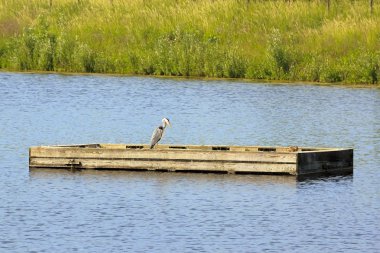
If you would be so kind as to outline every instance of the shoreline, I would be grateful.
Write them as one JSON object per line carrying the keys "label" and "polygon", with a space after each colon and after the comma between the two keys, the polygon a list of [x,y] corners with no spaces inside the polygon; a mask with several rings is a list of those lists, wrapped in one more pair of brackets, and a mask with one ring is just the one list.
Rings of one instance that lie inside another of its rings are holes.
{"label": "shoreline", "polygon": [[299,81],[279,80],[252,79],[244,78],[226,78],[208,77],[186,76],[177,76],[155,75],[133,74],[107,73],[103,73],[75,72],[53,71],[29,71],[16,71],[5,69],[0,69],[0,73],[27,74],[53,75],[72,76],[85,76],[126,77],[154,78],[165,79],[180,80],[203,81],[221,81],[238,82],[250,84],[261,84],[284,85],[303,85],[316,86],[329,87],[352,88],[359,88],[380,89],[380,83],[374,84],[370,84],[362,83],[354,84],[339,82],[330,83],[324,82]]}

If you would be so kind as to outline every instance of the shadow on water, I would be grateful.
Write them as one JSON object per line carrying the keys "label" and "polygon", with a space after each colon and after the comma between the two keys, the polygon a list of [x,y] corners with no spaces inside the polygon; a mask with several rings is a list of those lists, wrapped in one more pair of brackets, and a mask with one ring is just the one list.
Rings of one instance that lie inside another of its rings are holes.
{"label": "shadow on water", "polygon": [[64,170],[56,169],[31,169],[29,174],[31,179],[46,179],[69,178],[75,178],[79,177],[88,178],[96,178],[100,180],[123,180],[127,181],[144,180],[155,180],[164,181],[170,183],[174,183],[182,180],[193,181],[197,180],[197,183],[220,182],[235,184],[255,184],[259,185],[272,184],[280,184],[294,187],[297,181],[296,177],[288,175],[272,175],[250,174],[241,175],[237,174],[198,173],[166,172],[133,171],[115,171],[93,170],[85,170],[73,172],[63,169]]}
{"label": "shadow on water", "polygon": [[320,174],[302,175],[298,176],[297,179],[298,182],[303,182],[322,181],[333,181],[348,180],[348,179],[352,181],[353,179],[353,174],[351,173],[339,173],[337,174]]}
{"label": "shadow on water", "polygon": [[353,175],[338,175],[322,176],[324,175],[312,176],[297,177],[290,175],[279,175],[257,174],[246,174],[242,175],[236,174],[195,173],[186,173],[178,172],[174,173],[168,172],[131,171],[115,171],[93,170],[85,170],[73,172],[68,170],[52,169],[32,169],[29,174],[31,180],[44,180],[71,179],[80,178],[84,180],[89,179],[93,179],[106,181],[113,180],[122,180],[126,182],[131,181],[158,181],[162,183],[173,184],[182,181],[196,181],[196,184],[221,183],[235,185],[250,184],[258,186],[279,185],[289,187],[296,187],[301,184],[304,185],[311,184],[323,181],[353,181]]}
{"label": "shadow on water", "polygon": [[297,179],[297,183],[298,181],[299,185],[304,185],[317,183],[322,182],[343,182],[341,181],[353,183],[353,174],[342,174],[340,175],[326,175],[308,176],[298,177]]}

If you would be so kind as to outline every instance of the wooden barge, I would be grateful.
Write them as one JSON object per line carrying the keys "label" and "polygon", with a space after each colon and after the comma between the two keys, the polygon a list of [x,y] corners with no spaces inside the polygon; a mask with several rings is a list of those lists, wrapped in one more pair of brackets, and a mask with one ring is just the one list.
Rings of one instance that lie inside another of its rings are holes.
{"label": "wooden barge", "polygon": [[203,145],[159,145],[152,149],[146,144],[87,144],[83,145],[49,146],[29,147],[29,168],[51,168],[77,170],[87,169],[106,170],[167,171],[188,172],[235,173],[285,174],[300,176],[304,175],[347,174],[353,173],[353,149],[347,148],[287,147],[239,146]]}

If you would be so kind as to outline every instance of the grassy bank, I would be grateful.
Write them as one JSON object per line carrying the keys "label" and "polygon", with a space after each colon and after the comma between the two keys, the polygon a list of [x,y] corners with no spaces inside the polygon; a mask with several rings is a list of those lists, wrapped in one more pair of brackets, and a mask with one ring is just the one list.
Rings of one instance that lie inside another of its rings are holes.
{"label": "grassy bank", "polygon": [[202,1],[184,0],[51,0],[51,6],[49,0],[0,0],[0,68],[19,71],[32,70],[139,74],[185,76],[246,78],[251,79],[313,81],[320,82],[377,83],[380,76],[380,6],[375,4],[372,14],[367,0],[332,0],[328,11],[325,0],[298,0],[294,1],[256,0],[206,0]]}

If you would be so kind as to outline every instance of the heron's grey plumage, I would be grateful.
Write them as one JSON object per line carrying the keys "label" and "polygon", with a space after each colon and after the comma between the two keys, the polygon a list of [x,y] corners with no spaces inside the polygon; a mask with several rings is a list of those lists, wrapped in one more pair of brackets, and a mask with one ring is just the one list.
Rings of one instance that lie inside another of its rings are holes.
{"label": "heron's grey plumage", "polygon": [[160,125],[160,127],[156,128],[152,135],[150,145],[151,150],[161,139],[163,134],[163,129]]}
{"label": "heron's grey plumage", "polygon": [[157,127],[154,131],[152,135],[150,145],[150,149],[152,149],[161,139],[164,133],[164,131],[167,125],[171,126],[170,125],[170,123],[169,119],[165,118],[163,118],[162,121],[162,126]]}

